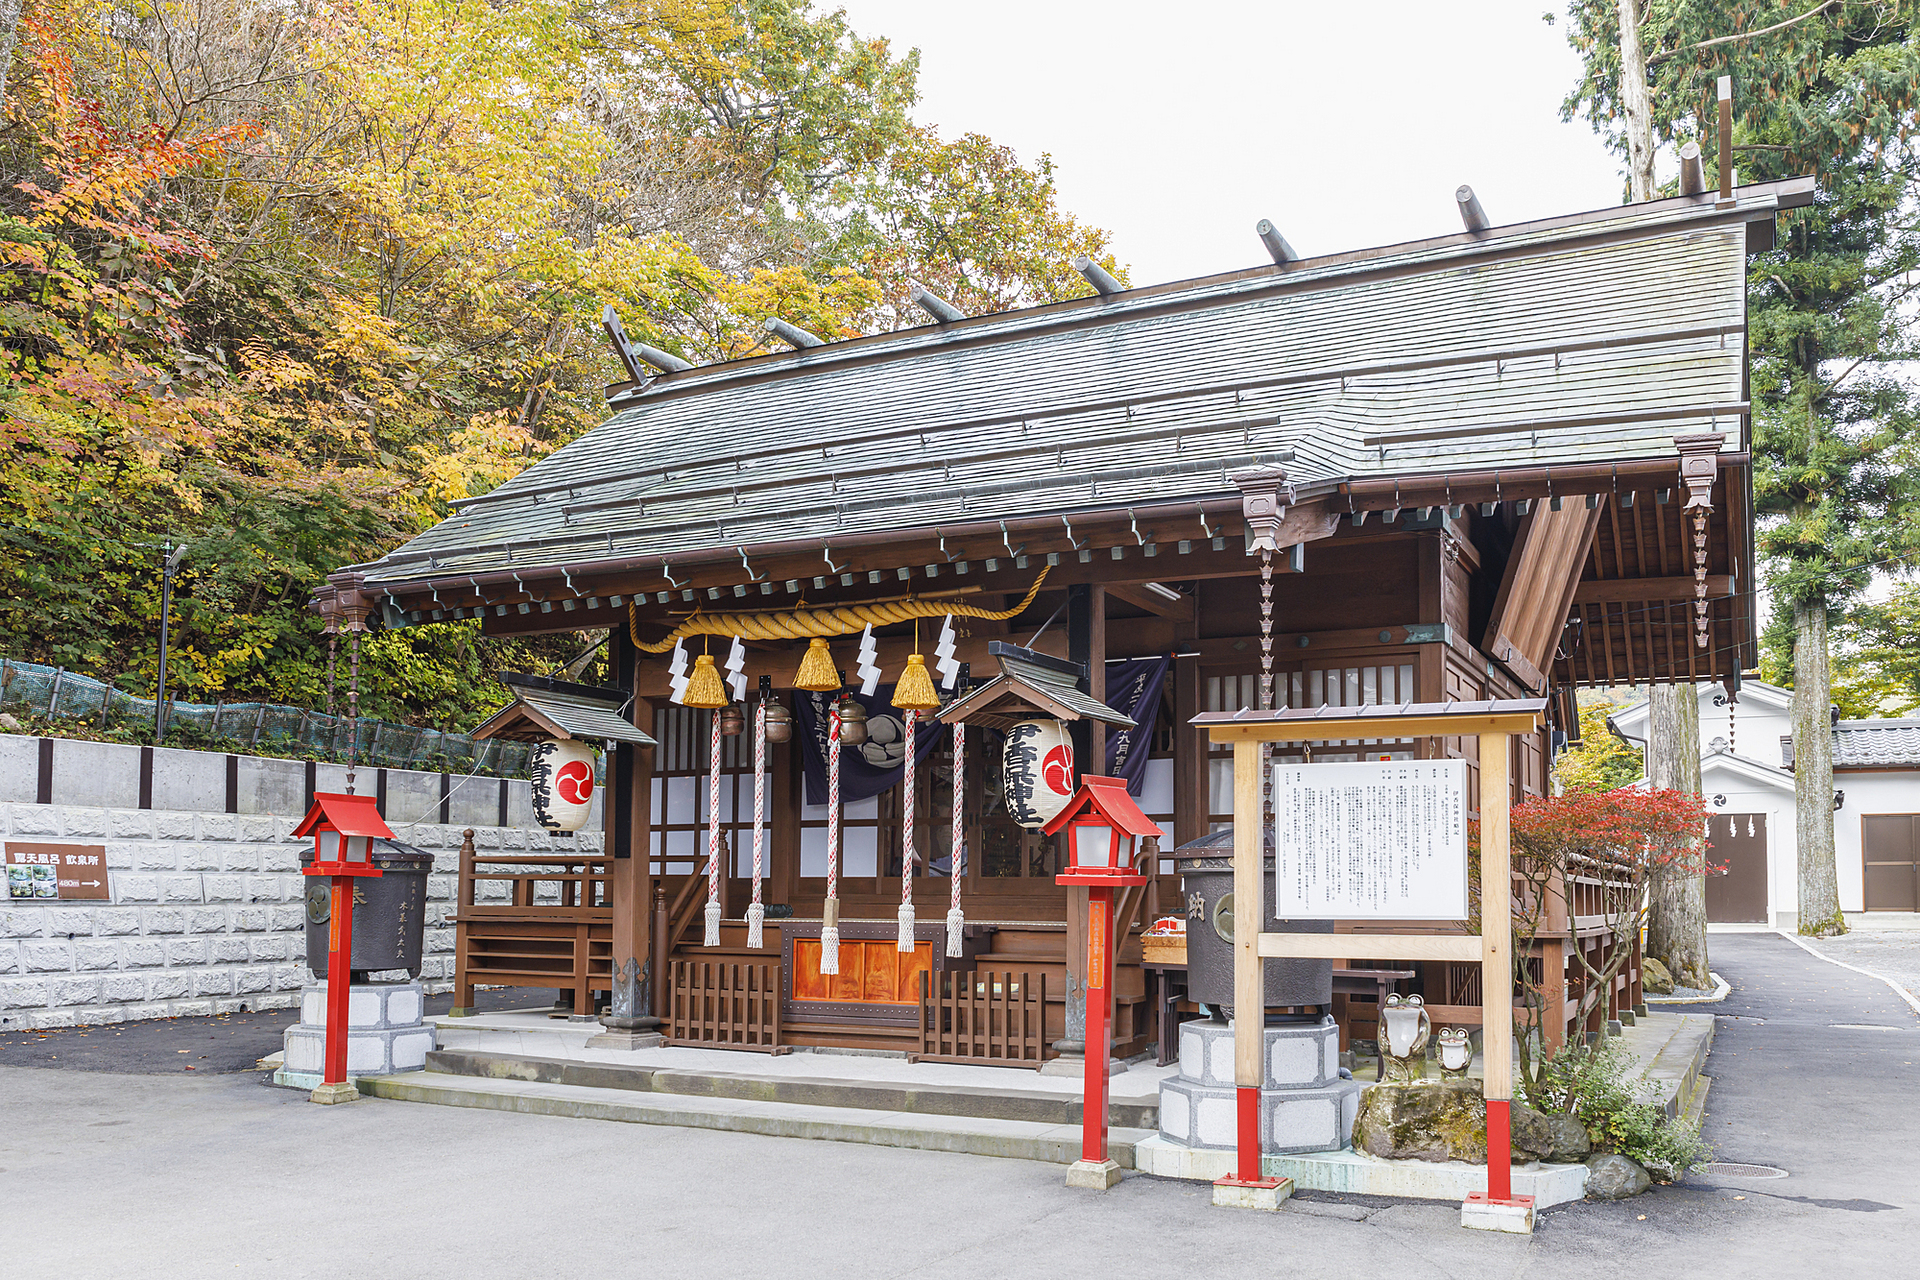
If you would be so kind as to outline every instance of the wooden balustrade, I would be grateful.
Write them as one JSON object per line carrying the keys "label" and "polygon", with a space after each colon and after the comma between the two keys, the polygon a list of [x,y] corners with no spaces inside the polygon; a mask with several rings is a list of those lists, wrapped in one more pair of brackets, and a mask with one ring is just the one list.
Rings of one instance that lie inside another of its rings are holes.
{"label": "wooden balustrade", "polygon": [[924,972],[920,974],[920,1050],[915,1060],[1037,1068],[1050,1051],[1045,1033],[1046,994],[1044,973],[1036,979],[1027,972],[970,971]]}
{"label": "wooden balustrade", "polygon": [[790,1050],[780,1044],[779,967],[778,962],[672,961],[667,1035],[670,1043],[731,1048],[783,1054]]}
{"label": "wooden balustrade", "polygon": [[[471,1009],[475,985],[515,986],[558,989],[570,993],[575,1011],[591,1013],[596,991],[612,991],[611,914],[608,898],[609,859],[605,855],[553,854],[509,851],[478,853],[469,833],[461,848],[454,920],[456,927],[455,1008]],[[489,894],[484,886],[505,884],[505,894]]]}

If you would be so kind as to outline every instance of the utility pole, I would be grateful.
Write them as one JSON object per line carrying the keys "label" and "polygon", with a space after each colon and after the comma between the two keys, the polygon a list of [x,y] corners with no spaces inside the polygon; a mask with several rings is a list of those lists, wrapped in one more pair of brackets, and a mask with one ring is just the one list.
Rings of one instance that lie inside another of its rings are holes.
{"label": "utility pole", "polygon": [[163,745],[167,722],[167,667],[170,633],[170,617],[171,583],[188,545],[184,540],[176,549],[170,540],[164,545],[167,553],[163,565],[162,588],[162,611],[155,713],[155,745]]}

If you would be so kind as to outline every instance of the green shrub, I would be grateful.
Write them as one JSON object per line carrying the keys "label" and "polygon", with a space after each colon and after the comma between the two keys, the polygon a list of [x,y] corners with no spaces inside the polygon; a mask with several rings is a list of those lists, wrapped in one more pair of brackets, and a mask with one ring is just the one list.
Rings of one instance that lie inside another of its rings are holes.
{"label": "green shrub", "polygon": [[1711,1157],[1712,1153],[1695,1124],[1669,1119],[1662,1107],[1635,1097],[1645,1074],[1629,1078],[1630,1060],[1617,1044],[1604,1042],[1597,1046],[1564,1045],[1545,1065],[1539,1084],[1529,1091],[1529,1099],[1538,1110],[1574,1115],[1585,1125],[1595,1151],[1623,1154],[1669,1180]]}

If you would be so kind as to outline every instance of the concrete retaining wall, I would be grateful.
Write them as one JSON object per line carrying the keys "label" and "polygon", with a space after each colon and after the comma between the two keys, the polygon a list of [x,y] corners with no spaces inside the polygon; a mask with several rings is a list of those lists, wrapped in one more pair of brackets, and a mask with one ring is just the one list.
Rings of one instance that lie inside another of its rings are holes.
{"label": "concrete retaining wall", "polygon": [[[296,1006],[302,987],[316,980],[306,967],[300,843],[289,835],[304,810],[308,766],[303,762],[165,749],[151,751],[149,808],[140,806],[140,747],[0,734],[0,840],[105,846],[109,897],[104,901],[26,903],[0,897],[0,1029],[63,1026]],[[386,815],[399,840],[434,853],[422,981],[431,992],[448,990],[453,971],[452,905],[462,829],[473,827],[478,849],[601,851],[599,796],[587,827],[570,839],[532,828],[527,782],[506,781],[509,826],[498,825],[501,782],[477,777],[448,798],[450,823],[438,823],[442,775],[385,769]],[[318,791],[345,790],[344,766],[314,767]],[[52,803],[38,802],[47,789],[44,740],[52,742]],[[361,769],[356,790],[372,794],[380,770]]]}

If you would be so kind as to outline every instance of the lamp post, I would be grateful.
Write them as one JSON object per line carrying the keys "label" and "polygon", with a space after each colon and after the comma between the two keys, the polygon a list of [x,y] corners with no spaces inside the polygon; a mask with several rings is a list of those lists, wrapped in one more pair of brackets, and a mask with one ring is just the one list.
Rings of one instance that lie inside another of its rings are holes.
{"label": "lamp post", "polygon": [[293,833],[296,838],[312,837],[316,854],[304,874],[331,877],[325,1054],[322,1083],[312,1091],[311,1100],[322,1103],[348,1102],[357,1097],[357,1089],[346,1078],[351,978],[354,879],[384,874],[369,861],[373,838],[391,838],[393,833],[380,815],[375,797],[332,793],[316,793],[311,809]]}
{"label": "lamp post", "polygon": [[1073,798],[1043,828],[1048,836],[1066,832],[1067,871],[1055,877],[1058,884],[1089,888],[1086,940],[1086,1022],[1083,1095],[1083,1145],[1081,1158],[1070,1167],[1066,1185],[1104,1190],[1120,1181],[1119,1166],[1108,1156],[1108,1064],[1111,1054],[1111,977],[1115,952],[1113,890],[1146,885],[1148,878],[1135,868],[1135,849],[1138,838],[1165,834],[1133,802],[1124,779],[1087,775]]}
{"label": "lamp post", "polygon": [[167,553],[163,563],[162,588],[162,612],[155,714],[155,745],[163,744],[167,721],[166,711],[167,699],[166,689],[170,623],[171,582],[189,544],[183,540],[176,549],[170,540],[165,545]]}

